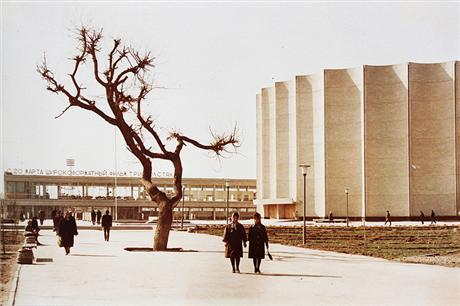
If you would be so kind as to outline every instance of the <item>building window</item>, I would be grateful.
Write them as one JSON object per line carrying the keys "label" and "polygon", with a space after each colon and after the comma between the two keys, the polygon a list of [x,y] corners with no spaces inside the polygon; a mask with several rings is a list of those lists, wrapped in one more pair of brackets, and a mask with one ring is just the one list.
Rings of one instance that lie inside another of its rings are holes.
{"label": "building window", "polygon": [[13,182],[8,182],[7,185],[7,192],[10,193],[14,193],[15,191],[15,183]]}
{"label": "building window", "polygon": [[25,182],[16,182],[16,192],[19,193],[24,193],[25,191]]}

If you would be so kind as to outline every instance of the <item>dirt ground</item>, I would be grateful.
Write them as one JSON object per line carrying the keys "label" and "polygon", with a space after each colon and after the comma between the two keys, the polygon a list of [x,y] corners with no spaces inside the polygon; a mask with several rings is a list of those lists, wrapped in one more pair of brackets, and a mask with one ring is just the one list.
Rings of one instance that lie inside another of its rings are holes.
{"label": "dirt ground", "polygon": [[0,268],[1,286],[0,305],[5,305],[8,300],[8,296],[11,285],[11,282],[17,267],[17,263],[16,263],[18,251],[23,242],[23,238],[22,231],[4,231],[0,240]]}
{"label": "dirt ground", "polygon": [[[363,255],[407,262],[433,264],[454,267],[460,267],[460,226],[422,226],[367,227],[307,226],[307,240],[304,246],[302,242],[302,227],[295,226],[272,227],[267,227],[270,242],[321,250]],[[199,226],[195,231],[199,233],[204,233],[222,236],[224,226],[211,225],[209,226]]]}

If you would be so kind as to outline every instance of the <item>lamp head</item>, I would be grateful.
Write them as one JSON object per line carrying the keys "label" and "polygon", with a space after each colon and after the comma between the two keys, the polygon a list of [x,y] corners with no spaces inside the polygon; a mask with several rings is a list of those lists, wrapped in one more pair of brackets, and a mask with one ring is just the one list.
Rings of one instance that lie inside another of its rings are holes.
{"label": "lamp head", "polygon": [[308,164],[300,164],[299,167],[301,168],[302,174],[302,175],[306,175],[307,173],[308,168],[312,166]]}
{"label": "lamp head", "polygon": [[349,187],[345,187],[344,190],[346,194],[350,194],[349,193],[350,188]]}

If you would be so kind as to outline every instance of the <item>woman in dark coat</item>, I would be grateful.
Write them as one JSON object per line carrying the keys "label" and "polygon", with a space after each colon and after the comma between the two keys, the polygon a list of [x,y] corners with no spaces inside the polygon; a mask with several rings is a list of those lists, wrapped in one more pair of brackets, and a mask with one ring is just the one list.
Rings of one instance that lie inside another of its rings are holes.
{"label": "woman in dark coat", "polygon": [[60,236],[61,242],[60,246],[65,248],[66,255],[70,254],[70,248],[73,247],[74,243],[74,235],[78,235],[76,222],[74,217],[72,217],[71,213],[67,211],[65,214],[64,218],[60,221],[58,235]]}
{"label": "woman in dark coat", "polygon": [[254,273],[261,273],[260,268],[261,261],[265,256],[265,245],[268,251],[269,244],[268,246],[268,237],[267,232],[265,226],[261,222],[261,215],[257,211],[254,215],[254,225],[249,228],[248,236],[249,244],[249,258],[253,258],[254,269]]}
{"label": "woman in dark coat", "polygon": [[245,230],[243,226],[238,222],[239,216],[238,212],[234,212],[232,216],[232,223],[227,225],[224,231],[223,241],[225,242],[225,257],[230,259],[233,273],[237,272],[240,273],[239,266],[240,262],[240,258],[243,257],[243,251],[242,242],[245,248],[247,239]]}

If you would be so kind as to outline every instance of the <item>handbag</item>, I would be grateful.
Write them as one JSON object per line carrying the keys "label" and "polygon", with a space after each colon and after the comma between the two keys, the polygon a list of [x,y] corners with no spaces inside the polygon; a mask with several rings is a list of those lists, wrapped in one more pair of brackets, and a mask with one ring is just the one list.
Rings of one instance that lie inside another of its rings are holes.
{"label": "handbag", "polygon": [[273,260],[273,258],[271,254],[267,251],[267,254],[270,260]]}
{"label": "handbag", "polygon": [[61,236],[58,236],[57,241],[57,245],[60,247],[62,247],[62,240]]}

